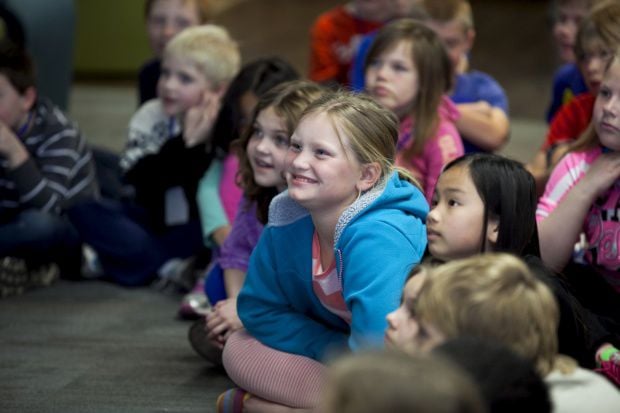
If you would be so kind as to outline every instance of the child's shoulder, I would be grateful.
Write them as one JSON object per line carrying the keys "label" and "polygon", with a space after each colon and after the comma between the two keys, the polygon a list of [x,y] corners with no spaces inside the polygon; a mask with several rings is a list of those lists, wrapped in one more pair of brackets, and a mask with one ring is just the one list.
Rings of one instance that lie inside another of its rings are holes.
{"label": "child's shoulder", "polygon": [[29,135],[41,135],[54,134],[64,130],[73,130],[77,129],[75,124],[60,107],[56,106],[52,101],[46,98],[39,98],[34,107],[34,126]]}
{"label": "child's shoulder", "polygon": [[148,129],[153,125],[157,123],[163,122],[167,123],[171,118],[164,112],[161,100],[157,98],[148,101],[141,105],[138,109],[132,116],[130,122],[130,127],[135,128],[140,128],[142,125]]}
{"label": "child's shoulder", "polygon": [[269,206],[268,222],[268,226],[275,227],[282,227],[293,223],[305,217],[309,217],[309,211],[299,204],[288,195],[288,191],[284,191],[273,198]]}

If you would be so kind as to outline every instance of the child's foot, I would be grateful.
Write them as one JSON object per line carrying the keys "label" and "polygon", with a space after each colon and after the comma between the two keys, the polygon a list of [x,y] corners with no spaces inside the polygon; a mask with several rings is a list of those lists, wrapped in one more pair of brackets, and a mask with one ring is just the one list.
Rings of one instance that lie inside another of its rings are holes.
{"label": "child's foot", "polygon": [[234,388],[226,391],[218,396],[216,403],[216,413],[239,413],[243,412],[243,404],[251,395],[245,391],[239,388]]}
{"label": "child's foot", "polygon": [[188,338],[193,349],[200,355],[215,366],[222,366],[222,350],[211,343],[207,336],[207,332],[205,329],[205,322],[204,317],[193,323],[188,332]]}
{"label": "child's foot", "polygon": [[22,259],[11,257],[5,257],[0,260],[0,298],[21,294],[30,289],[40,287],[45,287],[51,285],[59,276],[59,268],[55,263],[44,264],[34,268],[28,268],[26,262]]}
{"label": "child's foot", "polygon": [[599,367],[595,370],[602,374],[619,388],[620,388],[620,351],[611,344],[604,344],[599,350],[596,356]]}

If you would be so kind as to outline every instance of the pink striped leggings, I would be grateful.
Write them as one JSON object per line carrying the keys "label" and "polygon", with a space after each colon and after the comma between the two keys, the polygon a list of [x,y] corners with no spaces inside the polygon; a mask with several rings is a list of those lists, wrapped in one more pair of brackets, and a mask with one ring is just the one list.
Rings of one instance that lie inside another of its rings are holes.
{"label": "pink striped leggings", "polygon": [[324,383],[325,365],[307,357],[279,351],[262,344],[243,329],[232,334],[226,342],[223,352],[223,365],[228,375],[238,386],[252,394],[270,401],[296,408],[313,408],[318,404]]}

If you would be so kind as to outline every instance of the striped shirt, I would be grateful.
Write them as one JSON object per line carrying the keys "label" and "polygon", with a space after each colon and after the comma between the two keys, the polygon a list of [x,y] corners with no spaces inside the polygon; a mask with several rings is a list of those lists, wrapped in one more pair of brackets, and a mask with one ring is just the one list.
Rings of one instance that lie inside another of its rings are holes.
{"label": "striped shirt", "polygon": [[336,269],[335,261],[324,271],[321,264],[321,252],[317,233],[315,232],[313,236],[312,247],[312,276],[313,290],[319,300],[326,309],[340,317],[349,324],[351,323],[351,313],[347,307],[343,297],[342,284]]}
{"label": "striped shirt", "polygon": [[[587,243],[587,248],[584,252],[585,261],[596,268],[619,293],[620,291],[620,255],[619,250],[620,242],[620,179],[616,181],[611,187],[593,203],[584,219],[582,230],[586,237]],[[544,195],[540,198],[536,213],[538,221],[546,219],[568,193],[583,177],[602,152],[600,146],[583,152],[572,152],[565,156],[555,168],[547,184]]]}
{"label": "striped shirt", "polygon": [[0,156],[0,219],[8,219],[24,209],[36,209],[45,212],[59,213],[66,207],[79,200],[98,196],[98,189],[92,155],[82,135],[74,123],[67,118],[61,110],[45,99],[39,99],[33,108],[33,120],[29,131],[19,138],[29,153],[29,159],[17,168],[10,170],[6,158]]}

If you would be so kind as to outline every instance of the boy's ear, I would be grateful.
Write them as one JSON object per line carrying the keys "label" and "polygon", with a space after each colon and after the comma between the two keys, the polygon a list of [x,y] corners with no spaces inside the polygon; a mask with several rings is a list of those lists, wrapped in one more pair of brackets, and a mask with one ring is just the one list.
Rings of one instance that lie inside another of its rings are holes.
{"label": "boy's ear", "polygon": [[381,168],[378,162],[373,162],[366,164],[362,165],[361,170],[361,174],[360,178],[358,182],[358,190],[362,191],[366,191],[374,186],[379,179],[381,174]]}
{"label": "boy's ear", "polygon": [[31,110],[35,103],[37,98],[37,93],[35,88],[31,86],[29,86],[21,96],[22,108],[26,112]]}

